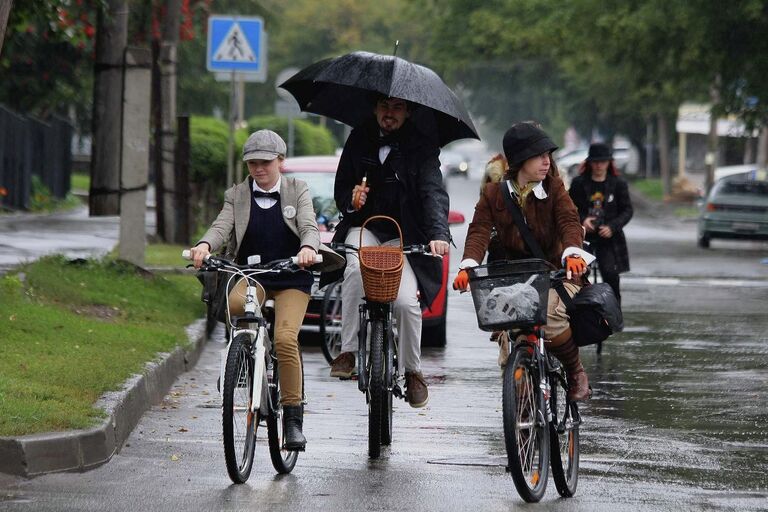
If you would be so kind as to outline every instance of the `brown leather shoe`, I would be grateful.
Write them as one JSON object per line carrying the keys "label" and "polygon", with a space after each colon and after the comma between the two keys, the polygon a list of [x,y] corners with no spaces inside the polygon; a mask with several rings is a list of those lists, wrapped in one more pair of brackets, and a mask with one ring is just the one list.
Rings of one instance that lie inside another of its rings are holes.
{"label": "brown leather shoe", "polygon": [[347,379],[351,378],[355,374],[356,360],[355,354],[351,352],[343,352],[336,357],[331,364],[330,376]]}
{"label": "brown leather shoe", "polygon": [[584,401],[590,398],[590,393],[588,377],[585,371],[582,369],[567,376],[568,380],[569,388],[567,395],[568,399],[572,401]]}
{"label": "brown leather shoe", "polygon": [[409,372],[405,372],[406,400],[413,408],[420,408],[425,406],[429,399],[427,386],[425,381],[421,372]]}

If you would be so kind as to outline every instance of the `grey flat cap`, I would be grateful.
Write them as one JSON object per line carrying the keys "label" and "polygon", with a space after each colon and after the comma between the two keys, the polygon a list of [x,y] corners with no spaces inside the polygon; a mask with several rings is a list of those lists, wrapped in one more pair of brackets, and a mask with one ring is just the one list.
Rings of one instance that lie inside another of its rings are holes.
{"label": "grey flat cap", "polygon": [[285,142],[278,134],[270,130],[264,129],[255,132],[251,134],[243,146],[243,161],[256,160],[273,160],[279,156],[285,157],[287,148]]}

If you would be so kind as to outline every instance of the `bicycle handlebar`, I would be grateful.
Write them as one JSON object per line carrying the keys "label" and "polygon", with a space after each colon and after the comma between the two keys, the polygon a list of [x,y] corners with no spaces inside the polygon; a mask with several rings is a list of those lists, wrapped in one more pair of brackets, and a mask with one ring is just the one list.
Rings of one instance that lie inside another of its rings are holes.
{"label": "bicycle handlebar", "polygon": [[[442,258],[442,255],[434,254],[431,251],[429,244],[411,244],[403,246],[403,254],[420,254],[433,257]],[[330,247],[334,250],[340,250],[344,252],[358,252],[359,248],[351,244],[342,243],[338,242],[330,243]]]}
{"label": "bicycle handlebar", "polygon": [[[238,265],[231,261],[224,258],[214,256],[209,254],[202,260],[207,263],[212,258],[216,261],[224,263],[230,266],[235,266],[241,269],[251,269],[258,268],[260,269],[271,268],[277,264],[282,262],[289,261],[294,265],[298,265],[298,256],[293,256],[285,260],[281,259],[272,261],[265,264]],[[182,251],[182,259],[191,260],[191,251],[187,249]],[[318,264],[323,262],[323,256],[316,253],[314,263]]]}
{"label": "bicycle handlebar", "polygon": [[[284,271],[294,272],[300,270],[298,266],[298,258],[295,256],[285,259],[274,260],[263,264],[260,263],[241,265],[225,258],[208,254],[203,260],[206,265],[214,267],[212,270],[223,266],[233,268],[239,270],[261,270]],[[183,259],[191,260],[191,250],[183,250],[181,255]],[[315,254],[315,264],[322,263],[323,259],[322,254]]]}

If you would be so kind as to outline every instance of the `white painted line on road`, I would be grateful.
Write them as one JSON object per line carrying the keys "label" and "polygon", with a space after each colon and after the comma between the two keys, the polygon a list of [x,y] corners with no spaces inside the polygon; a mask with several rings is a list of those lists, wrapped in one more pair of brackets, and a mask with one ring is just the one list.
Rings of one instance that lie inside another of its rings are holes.
{"label": "white painted line on road", "polygon": [[681,278],[649,277],[628,277],[621,277],[622,284],[635,285],[662,286],[683,286],[718,287],[747,288],[764,288],[768,287],[768,280],[762,279],[749,280],[735,279],[701,279],[695,278],[687,279]]}

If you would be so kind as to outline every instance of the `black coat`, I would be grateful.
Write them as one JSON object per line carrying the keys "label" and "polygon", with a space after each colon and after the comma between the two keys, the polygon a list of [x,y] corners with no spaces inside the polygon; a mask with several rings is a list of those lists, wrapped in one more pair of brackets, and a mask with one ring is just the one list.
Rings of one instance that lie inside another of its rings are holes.
{"label": "black coat", "polygon": [[[439,148],[419,134],[407,122],[397,133],[397,146],[392,148],[387,159],[397,176],[400,189],[399,198],[401,227],[403,234],[403,244],[426,244],[433,240],[451,241],[448,221],[449,197],[444,187],[440,170]],[[351,211],[352,190],[367,173],[369,185],[372,181],[370,174],[379,168],[376,160],[378,156],[378,126],[372,118],[372,122],[354,129],[346,142],[337,170],[334,193],[335,200],[342,219],[335,229],[334,242],[344,242],[350,228],[360,226],[371,215],[369,206],[375,203],[376,188],[371,187],[366,204],[360,211]],[[442,283],[442,265],[438,258],[421,255],[408,255],[408,260],[417,278],[422,301],[429,305],[438,292]],[[321,281],[323,285],[341,277],[341,271],[322,275]]]}
{"label": "black coat", "polygon": [[[626,272],[630,269],[627,245],[623,228],[633,216],[633,209],[629,195],[627,183],[621,178],[608,173],[605,183],[605,202],[603,206],[605,223],[610,227],[614,234],[609,240],[603,239],[596,235],[588,235],[587,240],[600,246],[598,250],[612,250],[615,263],[614,273]],[[573,179],[569,189],[569,193],[578,210],[581,223],[588,216],[591,205],[590,197],[592,193],[593,182],[589,173],[585,173]]]}

